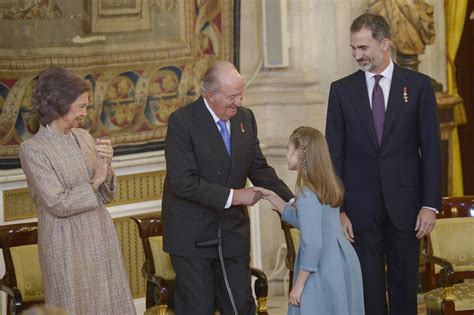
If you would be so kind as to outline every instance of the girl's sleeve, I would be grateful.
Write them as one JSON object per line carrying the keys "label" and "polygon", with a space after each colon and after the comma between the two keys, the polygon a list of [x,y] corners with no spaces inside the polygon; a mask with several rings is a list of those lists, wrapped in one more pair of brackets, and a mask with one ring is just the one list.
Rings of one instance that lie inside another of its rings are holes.
{"label": "girl's sleeve", "polygon": [[301,239],[300,242],[300,269],[310,272],[316,272],[323,246],[322,239],[322,207],[320,201],[314,193],[310,191],[305,191],[304,194],[300,194],[296,200],[297,215],[298,215],[300,234]]}
{"label": "girl's sleeve", "polygon": [[299,229],[299,224],[297,215],[296,210],[290,203],[291,202],[287,202],[282,212],[281,219],[282,220],[290,224],[294,227]]}

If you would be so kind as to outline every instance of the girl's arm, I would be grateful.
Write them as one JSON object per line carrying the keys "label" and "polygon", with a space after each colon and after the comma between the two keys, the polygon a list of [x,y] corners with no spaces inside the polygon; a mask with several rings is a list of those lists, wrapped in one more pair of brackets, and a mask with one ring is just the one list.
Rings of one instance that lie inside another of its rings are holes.
{"label": "girl's arm", "polygon": [[302,269],[301,269],[294,284],[289,296],[290,303],[293,305],[299,306],[300,305],[300,301],[301,295],[303,291],[305,283],[310,273],[309,272]]}
{"label": "girl's arm", "polygon": [[[300,243],[299,254],[300,258],[299,265],[299,270],[294,270],[298,275],[296,279],[292,290],[290,293],[290,302],[295,305],[299,305],[301,296],[304,289],[305,283],[310,273],[314,273],[318,272],[318,266],[323,244],[322,235],[322,207],[316,195],[305,188],[296,199],[296,214],[300,232]],[[286,208],[283,216],[287,219],[293,212]]]}
{"label": "girl's arm", "polygon": [[323,237],[322,232],[323,228],[322,217],[322,207],[317,196],[312,192],[306,189],[304,189],[298,196],[296,200],[296,212],[298,217],[301,242],[300,243],[300,270],[304,270],[310,272],[317,272],[319,262],[323,247]]}

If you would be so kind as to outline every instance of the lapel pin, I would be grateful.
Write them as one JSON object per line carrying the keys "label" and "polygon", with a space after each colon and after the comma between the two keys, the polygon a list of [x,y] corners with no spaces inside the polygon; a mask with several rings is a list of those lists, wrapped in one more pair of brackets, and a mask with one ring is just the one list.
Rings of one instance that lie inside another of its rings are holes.
{"label": "lapel pin", "polygon": [[403,99],[406,104],[408,101],[408,97],[407,88],[405,85],[403,88],[403,92],[402,96],[403,94]]}
{"label": "lapel pin", "polygon": [[245,133],[245,131],[243,123],[240,123],[240,128],[242,133]]}

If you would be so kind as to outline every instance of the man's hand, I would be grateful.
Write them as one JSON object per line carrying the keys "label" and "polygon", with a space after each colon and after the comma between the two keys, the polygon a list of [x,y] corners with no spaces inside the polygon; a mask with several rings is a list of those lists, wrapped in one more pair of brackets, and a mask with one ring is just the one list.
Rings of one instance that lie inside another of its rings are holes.
{"label": "man's hand", "polygon": [[415,230],[416,231],[417,231],[416,237],[419,239],[429,234],[434,228],[436,220],[436,213],[432,210],[428,208],[423,207],[419,212],[416,223]]}
{"label": "man's hand", "polygon": [[285,206],[285,201],[274,192],[270,190],[265,189],[261,187],[253,187],[254,191],[261,194],[261,198],[270,201],[272,205],[276,208],[277,211],[281,214]]}
{"label": "man's hand", "polygon": [[344,234],[346,238],[350,243],[354,243],[354,235],[352,227],[352,224],[345,212],[341,212],[340,215],[340,219]]}
{"label": "man's hand", "polygon": [[257,191],[254,191],[253,188],[245,188],[241,189],[235,189],[233,193],[232,205],[241,205],[252,206],[259,201],[262,197],[262,193]]}

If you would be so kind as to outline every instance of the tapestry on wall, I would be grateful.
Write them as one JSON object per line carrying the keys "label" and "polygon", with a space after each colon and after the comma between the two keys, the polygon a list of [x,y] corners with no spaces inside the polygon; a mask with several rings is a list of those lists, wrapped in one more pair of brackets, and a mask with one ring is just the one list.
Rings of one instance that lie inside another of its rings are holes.
{"label": "tapestry on wall", "polygon": [[237,0],[83,0],[79,1],[57,0],[1,0],[0,6],[0,100],[0,168],[18,167],[18,152],[19,144],[34,135],[40,126],[31,111],[31,97],[37,75],[47,67],[65,67],[75,72],[89,82],[91,89],[91,102],[87,109],[88,114],[81,124],[95,137],[110,137],[117,153],[129,153],[163,148],[168,118],[173,111],[198,97],[201,78],[213,61],[222,59],[238,63],[238,34],[239,4]]}

